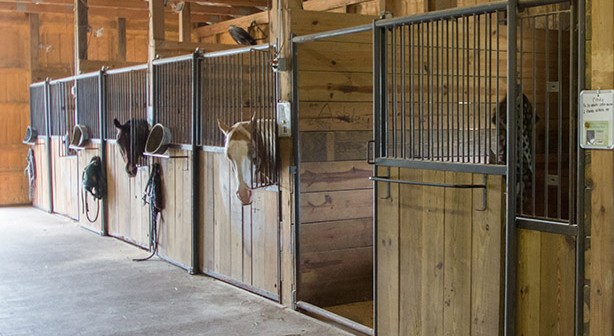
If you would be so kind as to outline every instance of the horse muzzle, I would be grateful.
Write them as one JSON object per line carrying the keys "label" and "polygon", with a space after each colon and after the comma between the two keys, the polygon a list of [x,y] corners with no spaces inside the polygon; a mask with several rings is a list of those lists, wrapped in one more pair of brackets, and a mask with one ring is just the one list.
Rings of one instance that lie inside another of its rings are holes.
{"label": "horse muzzle", "polygon": [[252,190],[248,188],[239,188],[236,193],[237,196],[241,202],[243,206],[250,205],[252,202]]}

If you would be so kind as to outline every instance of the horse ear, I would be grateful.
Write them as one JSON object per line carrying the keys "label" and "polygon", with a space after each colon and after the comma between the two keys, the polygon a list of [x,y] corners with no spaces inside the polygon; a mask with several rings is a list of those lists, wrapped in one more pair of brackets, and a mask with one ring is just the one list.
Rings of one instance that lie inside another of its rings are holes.
{"label": "horse ear", "polygon": [[231,128],[218,118],[217,120],[218,122],[218,126],[221,131],[226,135],[227,135],[230,129]]}
{"label": "horse ear", "polygon": [[252,117],[250,122],[253,126],[255,124],[256,120],[256,114],[252,115]]}
{"label": "horse ear", "polygon": [[117,118],[114,118],[113,122],[115,127],[119,129],[123,128],[122,127],[121,123],[119,122]]}

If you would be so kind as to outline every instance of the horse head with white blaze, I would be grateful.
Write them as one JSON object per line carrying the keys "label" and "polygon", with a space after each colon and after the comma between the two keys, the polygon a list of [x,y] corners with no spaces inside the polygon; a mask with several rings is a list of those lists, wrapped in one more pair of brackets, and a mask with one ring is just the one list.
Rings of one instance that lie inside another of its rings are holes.
{"label": "horse head with white blaze", "polygon": [[236,195],[243,205],[248,205],[252,203],[252,183],[254,178],[258,181],[269,178],[264,173],[270,171],[267,166],[273,163],[271,159],[259,156],[266,155],[264,137],[262,133],[259,129],[262,123],[267,122],[253,118],[249,121],[240,121],[231,126],[226,125],[224,122],[218,119],[218,126],[225,136],[225,142],[224,153],[232,165],[237,186]]}

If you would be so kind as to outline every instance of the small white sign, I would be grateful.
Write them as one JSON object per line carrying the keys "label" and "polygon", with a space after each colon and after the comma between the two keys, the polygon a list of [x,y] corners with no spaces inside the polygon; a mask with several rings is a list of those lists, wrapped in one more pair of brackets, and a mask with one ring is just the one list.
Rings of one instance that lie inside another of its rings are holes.
{"label": "small white sign", "polygon": [[277,103],[277,113],[278,135],[280,137],[290,137],[292,132],[291,127],[291,107],[290,102],[286,101],[281,101]]}
{"label": "small white sign", "polygon": [[580,130],[580,145],[582,148],[597,149],[614,149],[614,90],[585,90],[580,93],[579,99],[580,115],[580,120],[579,124]]}

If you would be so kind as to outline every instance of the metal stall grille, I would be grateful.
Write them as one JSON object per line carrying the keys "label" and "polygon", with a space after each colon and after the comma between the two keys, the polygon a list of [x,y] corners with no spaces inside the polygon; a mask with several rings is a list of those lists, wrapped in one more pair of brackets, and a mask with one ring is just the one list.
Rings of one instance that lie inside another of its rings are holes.
{"label": "metal stall grille", "polygon": [[577,69],[572,43],[575,37],[575,32],[571,23],[573,19],[571,10],[568,4],[539,11],[525,11],[519,18],[519,32],[518,67],[523,70],[520,80],[520,89],[524,94],[524,103],[517,105],[522,117],[517,120],[522,124],[522,137],[518,137],[517,174],[519,189],[518,215],[527,217],[547,219],[570,224],[577,222],[575,207],[577,158],[577,119],[576,114],[577,98],[575,85]]}
{"label": "metal stall grille", "polygon": [[493,125],[503,118],[498,102],[506,93],[505,41],[500,38],[502,32],[497,28],[502,11],[492,11],[389,25],[385,37],[385,79],[380,88],[383,92],[381,103],[381,113],[377,116],[379,124],[375,160],[381,165],[503,174],[505,170],[503,163],[496,160],[494,153],[500,153],[499,137],[503,134]]}
{"label": "metal stall grille", "polygon": [[38,133],[38,135],[47,135],[46,119],[45,96],[45,89],[46,85],[45,81],[40,83],[32,84],[30,87],[30,123],[31,127],[35,129]]}
{"label": "metal stall grille", "polygon": [[147,120],[147,65],[133,67],[107,71],[106,76],[106,125],[108,125],[105,135],[107,139],[115,139],[116,131],[113,126],[113,119],[117,118],[122,124],[131,119],[138,119]]}
{"label": "metal stall grille", "polygon": [[90,139],[100,139],[100,135],[99,96],[99,80],[100,72],[76,76],[76,120],[77,124],[86,126],[88,130]]}
{"label": "metal stall grille", "polygon": [[[578,56],[577,33],[572,1],[504,1],[425,14],[418,16],[377,21],[374,25],[374,86],[375,136],[374,161],[377,166],[400,167],[461,172],[505,175],[507,180],[505,263],[505,332],[514,335],[516,314],[516,275],[518,259],[518,228],[561,234],[573,237],[582,234],[581,220],[577,214],[577,173],[583,171],[582,162],[578,161],[576,108],[577,104]],[[582,274],[584,266],[582,240],[576,237],[576,264],[575,299],[576,329],[582,329]],[[388,179],[384,177],[373,179],[378,181],[447,187],[451,186]]]}
{"label": "metal stall grille", "polygon": [[172,142],[176,144],[191,144],[192,126],[192,112],[191,108],[192,104],[192,67],[195,60],[194,55],[189,55],[180,57],[153,61],[153,74],[154,92],[153,96],[154,116],[154,123],[160,123],[171,130],[172,138]]}
{"label": "metal stall grille", "polygon": [[71,132],[75,122],[75,97],[72,90],[74,85],[74,77],[67,78],[50,82],[49,88],[50,96],[50,114],[51,136],[57,136],[61,137],[59,152],[60,157],[77,154],[74,150],[69,149],[69,132]]}
{"label": "metal stall grille", "polygon": [[[267,162],[260,162],[257,172],[252,171],[252,189],[277,184],[278,180],[277,163],[277,140],[276,117],[277,85],[276,75],[271,65],[274,50],[268,46],[237,49],[230,51],[205,54],[201,74],[202,82],[201,95],[203,112],[201,118],[201,146],[224,147],[224,135],[218,128],[217,123],[218,119],[229,125],[242,121],[256,120],[256,126],[252,128],[252,138],[254,142],[254,157],[263,158]],[[257,173],[267,178],[255,178]]]}
{"label": "metal stall grille", "polygon": [[[105,90],[106,96],[106,140],[115,139],[117,130],[113,126],[113,121],[116,117],[122,124],[132,119],[137,120],[147,120],[147,94],[148,90],[147,65],[138,66],[106,71],[106,86]],[[142,156],[137,164],[139,166],[147,166],[147,160]],[[132,137],[136,132],[132,129],[130,133]],[[132,138],[131,141],[137,141]]]}

